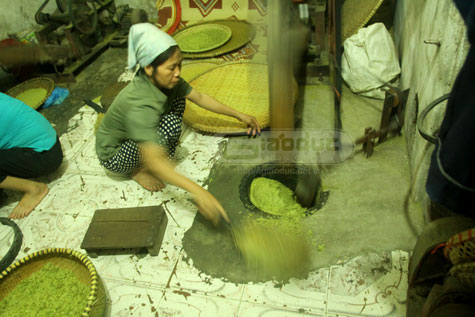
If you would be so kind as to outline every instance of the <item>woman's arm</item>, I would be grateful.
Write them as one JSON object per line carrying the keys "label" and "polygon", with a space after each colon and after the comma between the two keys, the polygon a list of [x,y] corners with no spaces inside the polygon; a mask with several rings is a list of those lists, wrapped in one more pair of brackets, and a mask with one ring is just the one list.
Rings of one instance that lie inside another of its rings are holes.
{"label": "woman's arm", "polygon": [[220,203],[216,199],[215,197],[202,187],[185,177],[175,171],[173,165],[169,163],[163,148],[152,142],[144,142],[139,145],[144,161],[144,165],[152,175],[156,178],[181,188],[195,196],[195,202],[200,212],[207,219],[211,221],[216,225],[219,221],[220,217],[222,217],[228,222],[230,221],[226,213]]}
{"label": "woman's arm", "polygon": [[226,115],[235,118],[248,125],[248,134],[252,133],[253,137],[257,133],[261,132],[259,123],[255,117],[242,113],[223,104],[217,100],[206,94],[200,92],[194,89],[193,88],[186,98],[203,108],[216,113]]}

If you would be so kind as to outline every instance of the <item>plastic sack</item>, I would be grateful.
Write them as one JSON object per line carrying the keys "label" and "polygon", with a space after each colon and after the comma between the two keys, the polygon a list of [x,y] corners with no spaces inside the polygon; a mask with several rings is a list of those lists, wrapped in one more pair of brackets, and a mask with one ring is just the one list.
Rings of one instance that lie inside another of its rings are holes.
{"label": "plastic sack", "polygon": [[395,46],[390,34],[382,23],[376,23],[361,29],[357,33],[345,40],[344,45],[344,52],[342,58],[342,76],[345,81],[353,92],[366,96],[375,98],[384,99],[385,95],[384,90],[380,89],[383,85],[393,80],[401,71]]}
{"label": "plastic sack", "polygon": [[68,97],[69,93],[68,89],[65,88],[55,87],[51,94],[47,99],[43,105],[42,108],[46,108],[51,106],[52,105],[56,105],[60,104]]}

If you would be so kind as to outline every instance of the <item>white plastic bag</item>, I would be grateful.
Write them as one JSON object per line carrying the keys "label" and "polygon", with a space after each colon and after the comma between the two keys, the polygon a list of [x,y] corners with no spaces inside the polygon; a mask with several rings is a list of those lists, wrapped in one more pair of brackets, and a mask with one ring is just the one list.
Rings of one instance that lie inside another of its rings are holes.
{"label": "white plastic bag", "polygon": [[361,29],[356,33],[344,41],[344,52],[342,58],[342,76],[353,92],[366,96],[383,99],[385,95],[384,91],[379,88],[393,79],[401,73],[396,49],[392,38],[383,23],[376,23]]}

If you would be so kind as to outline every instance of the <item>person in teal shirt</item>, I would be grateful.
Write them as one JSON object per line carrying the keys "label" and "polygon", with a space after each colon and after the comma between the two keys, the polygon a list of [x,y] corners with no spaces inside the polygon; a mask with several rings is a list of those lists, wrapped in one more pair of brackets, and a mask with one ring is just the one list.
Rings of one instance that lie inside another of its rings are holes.
{"label": "person in teal shirt", "polygon": [[49,190],[46,184],[30,179],[46,175],[56,170],[61,164],[63,157],[61,146],[55,130],[48,121],[38,112],[19,100],[0,92],[0,190],[4,189],[23,192],[23,196],[20,201],[10,214],[8,218],[17,219],[22,218],[31,213],[47,194]]}

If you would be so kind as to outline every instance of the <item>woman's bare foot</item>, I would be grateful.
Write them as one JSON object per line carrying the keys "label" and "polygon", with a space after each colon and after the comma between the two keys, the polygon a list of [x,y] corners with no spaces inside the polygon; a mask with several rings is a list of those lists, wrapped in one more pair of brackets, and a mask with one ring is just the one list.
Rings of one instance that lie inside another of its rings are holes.
{"label": "woman's bare foot", "polygon": [[159,191],[165,187],[164,183],[157,179],[147,171],[144,169],[142,169],[132,176],[133,179],[144,188],[150,191],[154,192]]}
{"label": "woman's bare foot", "polygon": [[10,219],[20,219],[25,217],[29,215],[38,205],[44,198],[48,194],[49,190],[46,184],[35,182],[31,182],[34,183],[28,191],[26,191],[18,204],[13,210],[9,216]]}

